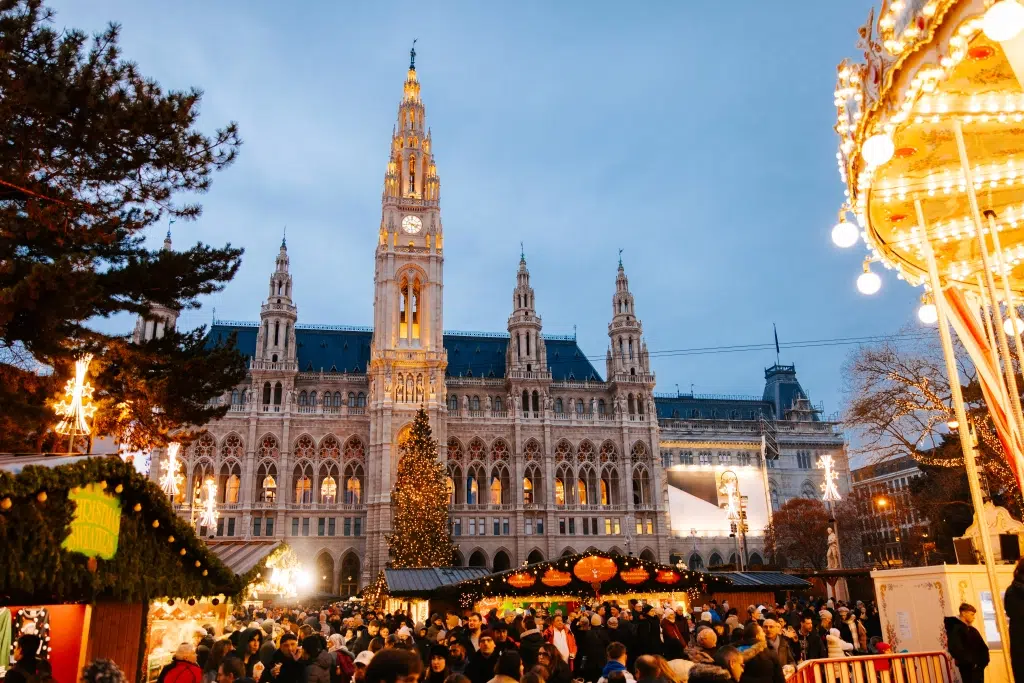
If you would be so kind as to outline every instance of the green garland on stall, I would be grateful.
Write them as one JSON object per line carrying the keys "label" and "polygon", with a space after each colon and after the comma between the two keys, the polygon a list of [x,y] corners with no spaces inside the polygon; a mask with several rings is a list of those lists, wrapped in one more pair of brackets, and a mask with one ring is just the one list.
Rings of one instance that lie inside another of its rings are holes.
{"label": "green garland on stall", "polygon": [[[108,600],[123,602],[143,602],[156,598],[186,598],[220,595],[236,598],[265,567],[265,560],[243,575],[235,575],[207,547],[190,526],[176,515],[164,494],[156,484],[136,472],[133,466],[115,457],[96,457],[57,467],[27,466],[17,475],[0,470],[0,548],[4,548],[0,571],[0,604],[15,602],[38,603],[88,602]],[[60,546],[68,534],[76,503],[68,499],[70,489],[105,481],[107,492],[121,499],[122,513],[117,553],[112,560],[92,559],[65,550]]]}

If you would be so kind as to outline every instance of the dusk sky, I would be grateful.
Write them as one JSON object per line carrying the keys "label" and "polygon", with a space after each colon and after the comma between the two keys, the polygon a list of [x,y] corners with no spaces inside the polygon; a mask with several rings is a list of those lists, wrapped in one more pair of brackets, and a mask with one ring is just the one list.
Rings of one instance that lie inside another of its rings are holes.
{"label": "dusk sky", "polygon": [[[669,350],[771,342],[773,321],[783,342],[894,333],[914,321],[918,292],[885,271],[882,293],[861,297],[853,285],[864,256],[863,244],[847,251],[832,247],[829,234],[843,197],[836,166],[833,95],[837,62],[856,56],[855,37],[872,3],[867,0],[607,2],[154,2],[59,0],[56,25],[97,32],[109,21],[121,22],[123,54],[167,89],[203,88],[201,127],[211,129],[235,119],[244,141],[237,163],[215,177],[199,221],[173,225],[175,245],[228,242],[246,248],[242,269],[229,287],[178,323],[190,327],[218,319],[256,320],[285,225],[300,323],[371,325],[374,263],[383,177],[411,42],[417,38],[417,66],[440,178],[445,240],[445,329],[505,331],[522,240],[546,333],[571,334],[576,325],[580,345],[603,376],[617,255],[620,248],[661,391],[761,395],[764,368],[775,361],[774,351],[658,356]],[[813,400],[830,413],[842,409],[842,365],[853,346],[782,350]],[[134,320],[119,317],[102,326],[129,332]],[[157,247],[166,228],[156,227],[149,238]]]}

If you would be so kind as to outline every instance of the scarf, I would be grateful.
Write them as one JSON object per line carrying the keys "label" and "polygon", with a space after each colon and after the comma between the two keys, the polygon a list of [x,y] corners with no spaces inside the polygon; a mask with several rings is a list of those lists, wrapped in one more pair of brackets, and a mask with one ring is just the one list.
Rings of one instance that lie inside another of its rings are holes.
{"label": "scarf", "polygon": [[553,644],[562,656],[564,661],[567,662],[570,660],[570,653],[565,629],[554,629],[553,634]]}
{"label": "scarf", "polygon": [[626,671],[626,666],[616,660],[610,660],[603,666],[601,677],[607,680],[612,672],[619,671]]}

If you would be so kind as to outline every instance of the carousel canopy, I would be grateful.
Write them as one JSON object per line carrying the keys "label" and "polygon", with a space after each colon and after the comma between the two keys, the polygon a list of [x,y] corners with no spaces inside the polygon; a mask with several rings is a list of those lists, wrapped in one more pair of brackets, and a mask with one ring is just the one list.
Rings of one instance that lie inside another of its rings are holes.
{"label": "carousel canopy", "polygon": [[263,568],[259,559],[242,574],[232,571],[174,512],[162,490],[116,456],[65,459],[27,465],[10,461],[0,462],[0,548],[4,548],[4,561],[0,563],[0,604],[45,604],[98,601],[138,602],[158,598],[183,598],[239,594]]}
{"label": "carousel canopy", "polygon": [[[839,65],[835,99],[839,138],[838,162],[847,197],[843,212],[852,211],[863,229],[869,257],[897,270],[902,278],[917,286],[928,280],[927,251],[933,249],[940,279],[966,290],[977,290],[986,264],[979,249],[978,229],[988,236],[990,269],[1007,275],[1013,296],[1024,294],[1024,92],[1024,46],[1013,25],[987,13],[987,0],[917,0],[887,4],[876,20],[874,10],[859,32],[858,47],[863,50],[864,62],[845,60]],[[856,228],[847,228],[841,247],[856,242]],[[968,188],[968,182],[977,194],[977,207]],[[995,3],[1011,8],[1018,3]]]}
{"label": "carousel canopy", "polygon": [[569,596],[586,597],[600,595],[682,592],[692,589],[710,593],[731,586],[733,582],[727,577],[663,565],[632,556],[613,555],[600,551],[592,551],[550,561],[531,564],[461,582],[452,587],[464,595],[521,597],[526,596]]}

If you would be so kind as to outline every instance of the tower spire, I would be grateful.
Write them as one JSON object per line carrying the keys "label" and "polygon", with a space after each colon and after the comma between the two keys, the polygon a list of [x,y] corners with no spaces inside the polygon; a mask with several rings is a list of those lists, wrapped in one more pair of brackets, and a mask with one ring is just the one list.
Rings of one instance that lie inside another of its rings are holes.
{"label": "tower spire", "polygon": [[283,229],[283,233],[281,247],[282,249],[286,249],[286,238],[287,226],[285,225]]}

